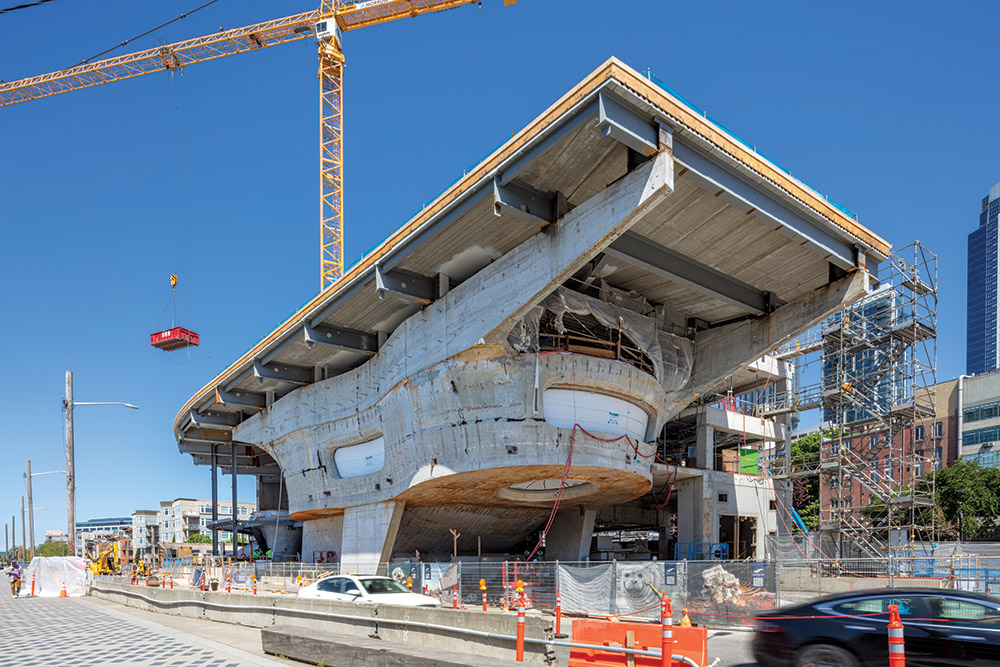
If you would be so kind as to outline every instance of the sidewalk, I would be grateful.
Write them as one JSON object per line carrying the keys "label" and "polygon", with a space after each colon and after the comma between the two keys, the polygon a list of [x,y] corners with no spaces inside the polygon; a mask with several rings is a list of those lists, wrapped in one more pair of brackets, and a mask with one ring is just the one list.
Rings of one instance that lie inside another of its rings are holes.
{"label": "sidewalk", "polygon": [[134,666],[151,667],[162,665],[195,665],[199,667],[270,667],[289,664],[264,656],[261,650],[260,632],[256,629],[140,611],[89,598],[30,598],[22,591],[22,597],[14,600],[10,595],[8,577],[0,577],[0,666],[21,667],[60,665],[80,665],[128,667]]}

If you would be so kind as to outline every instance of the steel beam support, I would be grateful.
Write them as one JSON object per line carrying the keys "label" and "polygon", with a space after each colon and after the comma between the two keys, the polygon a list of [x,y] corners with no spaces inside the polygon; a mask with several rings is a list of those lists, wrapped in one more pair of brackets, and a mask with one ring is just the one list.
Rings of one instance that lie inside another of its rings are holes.
{"label": "steel beam support", "polygon": [[626,232],[605,250],[606,254],[629,263],[666,279],[685,285],[696,291],[747,311],[757,313],[769,313],[780,305],[774,293],[763,291],[733,278],[717,270],[632,232]]}
{"label": "steel beam support", "polygon": [[855,270],[835,282],[816,289],[780,307],[770,314],[730,325],[698,332],[695,338],[695,355],[691,380],[680,390],[669,393],[666,398],[675,405],[687,405],[695,398],[723,382],[734,372],[746,366],[748,360],[755,359],[776,349],[791,337],[809,329],[837,310],[851,305],[867,292],[869,274],[863,271]]}
{"label": "steel beam support", "polygon": [[310,367],[302,367],[271,361],[265,364],[264,363],[255,361],[253,367],[253,374],[260,380],[268,379],[296,384],[306,385],[312,383],[313,379],[313,369]]}
{"label": "steel beam support", "polygon": [[784,229],[792,238],[806,242],[811,250],[843,269],[854,268],[859,259],[854,245],[839,238],[817,221],[813,221],[753,186],[679,141],[675,141],[673,153],[678,164],[686,168],[696,176],[695,181],[701,180],[707,182],[702,185],[706,191],[715,192],[723,190],[743,204],[747,211],[755,210],[763,221]]}
{"label": "steel beam support", "polygon": [[235,413],[202,413],[192,410],[189,413],[191,422],[197,427],[232,428],[240,423],[240,416]]}
{"label": "steel beam support", "polygon": [[[218,457],[213,446],[210,457],[212,489],[212,519],[213,523],[218,521]],[[219,550],[218,529],[212,528],[212,545],[213,556],[219,556]]]}
{"label": "steel beam support", "polygon": [[603,137],[610,137],[648,157],[659,151],[660,142],[659,127],[657,123],[652,123],[648,118],[638,114],[606,92],[601,92],[598,98],[599,114],[597,127],[601,132]]}
{"label": "steel beam support", "polygon": [[231,442],[232,438],[231,430],[211,429],[193,427],[188,429],[184,433],[184,438],[189,441],[201,442],[210,444]]}
{"label": "steel beam support", "polygon": [[216,388],[216,402],[225,405],[232,405],[251,408],[263,409],[266,405],[266,398],[263,393],[251,392],[241,390],[227,391],[221,388]]}
{"label": "steel beam support", "polygon": [[499,217],[509,215],[525,221],[543,226],[553,223],[556,219],[556,208],[554,199],[543,193],[519,181],[511,181],[506,184],[502,184],[499,177],[495,177],[493,183],[494,214]]}
{"label": "steel beam support", "polygon": [[401,300],[420,304],[426,306],[433,302],[436,296],[436,287],[434,281],[424,277],[394,269],[387,270],[376,266],[376,289],[380,298],[384,299],[388,294]]}
{"label": "steel beam support", "polygon": [[311,326],[303,324],[303,335],[307,346],[311,348],[317,343],[370,356],[375,354],[378,349],[378,340],[377,335],[347,328],[324,325]]}

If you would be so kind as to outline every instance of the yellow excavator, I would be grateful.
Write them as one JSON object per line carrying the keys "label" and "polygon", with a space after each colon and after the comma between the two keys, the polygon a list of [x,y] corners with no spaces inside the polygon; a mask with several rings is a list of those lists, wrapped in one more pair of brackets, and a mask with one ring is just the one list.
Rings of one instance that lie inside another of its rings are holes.
{"label": "yellow excavator", "polygon": [[113,540],[102,548],[95,559],[91,561],[90,568],[93,574],[98,575],[113,575],[121,573],[121,563],[119,555],[119,540]]}

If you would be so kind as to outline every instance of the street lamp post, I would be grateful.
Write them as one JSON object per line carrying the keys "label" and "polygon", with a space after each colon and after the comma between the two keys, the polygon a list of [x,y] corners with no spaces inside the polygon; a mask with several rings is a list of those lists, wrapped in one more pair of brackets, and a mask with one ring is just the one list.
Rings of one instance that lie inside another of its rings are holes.
{"label": "street lamp post", "polygon": [[29,548],[30,554],[30,559],[33,560],[35,555],[35,546],[36,544],[34,531],[33,512],[36,509],[48,509],[46,508],[34,508],[33,504],[32,481],[32,477],[53,474],[65,474],[67,471],[51,471],[36,473],[31,473],[31,461],[27,459],[25,477],[26,481],[28,504],[28,516],[30,544]]}
{"label": "street lamp post", "polygon": [[75,531],[75,466],[73,416],[74,407],[84,405],[119,405],[133,409],[139,408],[131,403],[117,402],[75,402],[73,398],[73,375],[71,371],[66,371],[66,391],[64,400],[65,418],[65,427],[67,491],[67,522],[68,526],[67,539],[68,555],[76,556]]}

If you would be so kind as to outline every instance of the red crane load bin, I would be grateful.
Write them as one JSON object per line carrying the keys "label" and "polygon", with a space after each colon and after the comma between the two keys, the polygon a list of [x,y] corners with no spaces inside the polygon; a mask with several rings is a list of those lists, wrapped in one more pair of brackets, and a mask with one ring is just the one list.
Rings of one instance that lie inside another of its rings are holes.
{"label": "red crane load bin", "polygon": [[150,335],[150,343],[152,346],[165,351],[171,351],[199,345],[199,334],[186,329],[182,327],[172,327],[172,328],[157,332]]}

